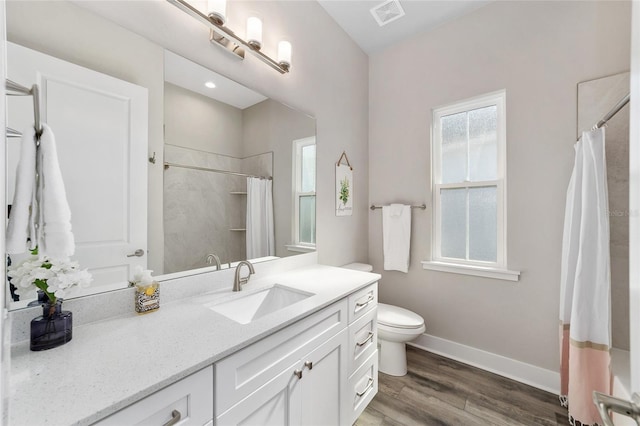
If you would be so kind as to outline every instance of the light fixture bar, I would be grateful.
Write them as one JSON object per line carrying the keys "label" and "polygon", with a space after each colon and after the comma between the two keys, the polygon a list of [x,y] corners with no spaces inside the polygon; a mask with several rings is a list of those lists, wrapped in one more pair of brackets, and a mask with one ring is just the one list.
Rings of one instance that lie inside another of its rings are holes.
{"label": "light fixture bar", "polygon": [[215,33],[211,35],[211,39],[219,43],[228,51],[244,58],[244,51],[246,50],[250,52],[263,62],[282,74],[288,72],[288,67],[283,67],[271,58],[260,51],[255,49],[247,42],[238,36],[231,30],[223,25],[218,25],[184,0],[166,0],[170,3],[208,27]]}

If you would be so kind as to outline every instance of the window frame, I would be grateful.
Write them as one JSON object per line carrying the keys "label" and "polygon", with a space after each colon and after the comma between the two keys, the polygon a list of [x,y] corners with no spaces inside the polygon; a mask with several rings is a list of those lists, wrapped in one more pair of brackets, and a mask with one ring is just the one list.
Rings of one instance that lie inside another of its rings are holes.
{"label": "window frame", "polygon": [[[506,203],[506,90],[500,90],[453,103],[433,109],[431,138],[432,144],[432,200],[433,204],[432,233],[432,262],[448,265],[458,265],[467,269],[471,267],[478,267],[483,269],[504,270],[507,265],[507,247],[506,230],[507,226]],[[466,180],[462,182],[442,184],[442,151],[441,118],[450,115],[473,110],[495,105],[497,110],[496,139],[496,179],[474,182]],[[496,262],[487,261],[469,260],[468,197],[467,202],[466,259],[443,257],[441,251],[442,244],[441,225],[441,189],[466,189],[488,186],[496,186]]]}
{"label": "window frame", "polygon": [[[311,145],[316,145],[316,136],[310,136],[304,138],[293,140],[293,182],[292,189],[293,205],[292,238],[292,244],[287,246],[287,250],[301,252],[314,251],[316,247],[316,243],[300,242],[300,220],[299,216],[300,198],[304,196],[314,196],[317,202],[317,180],[315,190],[306,192],[301,191],[302,179],[302,148]],[[316,157],[316,179],[317,177],[317,155]],[[316,205],[316,214],[317,212],[317,204]]]}

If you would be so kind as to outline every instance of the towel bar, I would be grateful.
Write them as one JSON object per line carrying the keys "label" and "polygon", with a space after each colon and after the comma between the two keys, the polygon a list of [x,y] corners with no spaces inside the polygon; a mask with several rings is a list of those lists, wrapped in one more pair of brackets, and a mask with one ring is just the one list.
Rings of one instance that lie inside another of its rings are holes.
{"label": "towel bar", "polygon": [[[424,210],[426,209],[426,204],[421,204],[423,205],[410,205],[411,209],[415,209],[418,208]],[[372,204],[370,207],[371,210],[382,209],[383,206],[377,206]]]}

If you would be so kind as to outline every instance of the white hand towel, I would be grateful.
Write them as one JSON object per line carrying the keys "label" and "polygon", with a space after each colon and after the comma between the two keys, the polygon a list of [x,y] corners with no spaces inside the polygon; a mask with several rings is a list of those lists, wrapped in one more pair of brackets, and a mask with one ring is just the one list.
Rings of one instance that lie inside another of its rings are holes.
{"label": "white hand towel", "polygon": [[60,169],[54,136],[50,128],[43,123],[43,132],[41,136],[38,158],[39,162],[38,166],[40,175],[38,183],[38,191],[36,195],[39,200],[39,236],[38,243],[40,255],[46,255],[56,258],[68,257],[74,254],[75,248],[74,238],[71,229],[71,214]]}
{"label": "white hand towel", "polygon": [[[36,164],[36,144],[34,127],[31,126],[22,133],[20,159],[17,167],[15,192],[7,227],[6,246],[7,253],[12,254],[24,253],[29,249],[34,249],[37,242],[34,225],[36,220],[37,208],[35,200]],[[28,247],[27,242],[30,237],[30,243]]]}
{"label": "white hand towel", "polygon": [[407,273],[409,264],[411,225],[411,207],[407,205],[395,204],[388,206],[383,206],[382,210],[383,224],[383,242],[384,264],[384,270],[395,270]]}

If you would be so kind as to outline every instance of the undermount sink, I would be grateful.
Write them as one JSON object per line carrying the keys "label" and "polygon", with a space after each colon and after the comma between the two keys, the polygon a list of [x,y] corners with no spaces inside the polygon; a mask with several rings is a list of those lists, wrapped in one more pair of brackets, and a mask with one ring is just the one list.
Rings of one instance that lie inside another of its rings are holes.
{"label": "undermount sink", "polygon": [[206,307],[228,318],[241,324],[247,324],[257,319],[274,312],[292,305],[313,295],[312,293],[305,292],[277,284],[266,289],[245,295],[239,295],[235,298],[224,302],[205,304]]}

